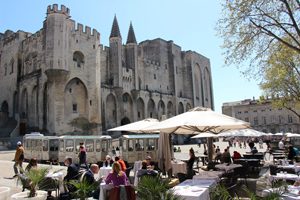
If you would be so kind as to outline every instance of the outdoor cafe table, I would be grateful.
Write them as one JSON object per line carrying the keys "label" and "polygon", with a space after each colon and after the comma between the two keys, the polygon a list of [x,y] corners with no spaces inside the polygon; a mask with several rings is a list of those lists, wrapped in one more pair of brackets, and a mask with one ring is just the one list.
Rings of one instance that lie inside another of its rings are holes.
{"label": "outdoor cafe table", "polygon": [[135,177],[136,172],[140,169],[141,169],[142,165],[142,161],[135,161],[134,163],[133,172]]}
{"label": "outdoor cafe table", "polygon": [[[224,172],[218,171],[204,171],[206,172],[201,172],[198,174],[193,176],[193,180],[194,182],[200,180],[200,181],[203,180],[203,181],[206,180],[214,180],[215,182],[219,182],[220,180],[220,178]],[[222,173],[217,173],[217,172],[221,172]]]}
{"label": "outdoor cafe table", "polygon": [[107,194],[106,194],[108,190],[110,190],[114,187],[113,184],[106,184],[105,182],[101,182],[103,183],[100,183],[100,187],[99,200],[106,200],[107,196]]}
{"label": "outdoor cafe table", "polygon": [[275,175],[271,175],[270,177],[271,181],[274,180],[282,179],[285,180],[293,180],[295,181],[299,179],[298,175],[294,174],[284,173],[278,173]]}
{"label": "outdoor cafe table", "polygon": [[171,161],[172,168],[172,172],[174,176],[175,175],[178,173],[182,173],[186,174],[187,172],[186,166],[186,162],[180,161]]}
{"label": "outdoor cafe table", "polygon": [[297,173],[300,172],[300,166],[298,165],[294,165],[290,164],[288,165],[278,165],[277,168],[285,170],[285,169],[288,170],[294,170],[296,174]]}
{"label": "outdoor cafe table", "polygon": [[100,177],[102,177],[102,175],[105,179],[112,170],[112,167],[101,167],[100,170],[99,175],[100,173]]}
{"label": "outdoor cafe table", "polygon": [[226,173],[233,170],[234,169],[239,167],[243,167],[242,166],[241,164],[229,164],[229,165],[226,163],[221,164],[215,165],[215,169],[216,168],[220,170],[224,170]]}
{"label": "outdoor cafe table", "polygon": [[265,197],[269,195],[272,192],[282,193],[281,195],[281,199],[284,200],[300,200],[300,186],[298,186],[288,185],[287,190],[288,191],[284,191],[284,188],[275,188],[267,189],[263,190],[263,194],[262,192],[263,197]]}
{"label": "outdoor cafe table", "polygon": [[215,185],[215,181],[207,181],[207,180],[202,182],[200,181],[196,181],[189,179],[188,179],[176,186],[171,189],[175,194],[180,196],[183,200],[208,200],[210,199],[209,194],[209,187],[211,187],[214,183]]}

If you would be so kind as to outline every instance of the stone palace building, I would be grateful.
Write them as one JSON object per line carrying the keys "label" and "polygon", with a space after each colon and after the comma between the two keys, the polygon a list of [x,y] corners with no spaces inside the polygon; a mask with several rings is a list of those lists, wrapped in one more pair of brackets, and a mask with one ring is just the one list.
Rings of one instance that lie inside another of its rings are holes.
{"label": "stone palace building", "polygon": [[[252,128],[266,133],[278,133],[280,132],[285,133],[289,132],[296,133],[300,133],[300,121],[296,114],[286,109],[282,108],[277,108],[273,106],[270,99],[265,99],[267,100],[260,101],[256,99],[246,99],[241,101],[229,102],[223,103],[222,109],[222,113],[248,122],[250,123]],[[299,112],[299,110],[296,111]]]}
{"label": "stone palace building", "polygon": [[152,40],[137,42],[132,24],[130,24],[126,42],[122,38],[116,17],[114,18],[109,41],[109,46],[105,46],[100,43],[100,33],[96,30],[78,23],[71,19],[69,9],[63,5],[59,8],[57,4],[48,7],[46,16],[42,28],[35,33],[20,31],[15,32],[8,30],[0,34],[0,104],[1,108],[0,117],[0,137],[16,136],[35,130],[50,134],[60,135],[75,130],[70,123],[75,118],[82,117],[93,123],[101,124],[99,131],[105,131],[110,128],[136,121],[149,117],[161,119],[163,115],[170,117],[186,111],[195,106],[214,107],[211,68],[209,59],[193,51],[184,51],[172,41],[167,41],[159,38]]}

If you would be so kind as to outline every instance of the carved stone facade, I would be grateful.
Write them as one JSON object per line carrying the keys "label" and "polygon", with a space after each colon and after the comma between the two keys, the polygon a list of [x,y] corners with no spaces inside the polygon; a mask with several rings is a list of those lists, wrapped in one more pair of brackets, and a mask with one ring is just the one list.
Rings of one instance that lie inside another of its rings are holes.
{"label": "carved stone facade", "polygon": [[108,47],[100,45],[100,35],[95,29],[75,23],[70,17],[70,10],[62,5],[60,9],[56,4],[47,7],[47,15],[42,29],[33,34],[21,31],[16,32],[8,31],[0,35],[0,90],[1,116],[5,113],[11,118],[18,120],[21,131],[23,126],[59,135],[74,130],[70,123],[75,117],[83,117],[94,123],[102,124],[102,130],[150,117],[161,119],[163,115],[169,117],[186,111],[195,106],[201,106],[213,108],[213,95],[211,71],[209,59],[193,51],[182,51],[181,47],[170,41],[166,41],[162,39],[147,40],[137,44],[132,25],[130,25],[126,44],[122,44],[122,39],[116,17],[114,19]]}
{"label": "carved stone facade", "polygon": [[271,100],[266,100],[262,103],[257,100],[246,99],[241,101],[223,103],[222,109],[222,113],[245,121],[250,122],[252,128],[262,132],[271,133],[276,133],[281,132],[285,133],[287,132],[300,133],[300,120],[295,114],[290,111],[286,109],[276,108],[272,107]]}

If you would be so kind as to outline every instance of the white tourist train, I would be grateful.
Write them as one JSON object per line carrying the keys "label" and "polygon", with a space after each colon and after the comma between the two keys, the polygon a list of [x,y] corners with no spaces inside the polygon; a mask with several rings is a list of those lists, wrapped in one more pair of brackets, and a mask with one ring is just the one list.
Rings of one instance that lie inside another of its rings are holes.
{"label": "white tourist train", "polygon": [[151,156],[152,160],[157,160],[158,143],[159,135],[160,134],[135,134],[131,135],[123,135],[120,137],[112,140],[112,149],[120,150],[115,152],[118,154],[118,153],[122,156],[123,160],[125,160],[129,163],[135,163],[133,162],[140,160],[144,160],[147,156]]}
{"label": "white tourist train", "polygon": [[32,134],[27,134],[23,137],[23,141],[25,150],[25,161],[35,157],[39,162],[62,163],[66,157],[72,157],[78,163],[78,155],[80,143],[83,143],[86,149],[88,155],[87,160],[88,163],[96,163],[105,159],[105,156],[111,152],[111,144],[112,140],[111,136],[97,136],[93,135],[83,136],[76,135],[52,136],[45,136],[39,133],[30,133]]}
{"label": "white tourist train", "polygon": [[159,134],[145,134],[123,135],[116,139],[112,139],[111,136],[104,135],[100,136],[86,135],[75,135],[53,136],[45,136],[37,132],[28,134],[23,137],[23,141],[25,150],[25,160],[30,160],[31,158],[35,158],[42,163],[58,163],[62,164],[66,157],[72,157],[77,164],[78,160],[78,155],[80,143],[83,143],[87,152],[87,163],[96,163],[105,160],[105,156],[108,155],[114,156],[119,155],[129,163],[133,163],[138,160],[143,160],[149,155],[153,160],[157,160],[158,142]]}

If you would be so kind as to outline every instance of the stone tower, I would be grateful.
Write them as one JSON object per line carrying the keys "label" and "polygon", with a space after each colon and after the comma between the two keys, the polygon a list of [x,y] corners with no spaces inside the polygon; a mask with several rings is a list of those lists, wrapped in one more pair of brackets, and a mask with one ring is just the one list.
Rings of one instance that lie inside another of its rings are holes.
{"label": "stone tower", "polygon": [[111,84],[115,87],[122,87],[122,39],[119,28],[118,22],[116,16],[114,18],[110,36],[109,41],[110,49],[109,53],[110,67],[110,75],[109,80]]}
{"label": "stone tower", "polygon": [[128,71],[128,69],[132,69],[133,73],[133,88],[137,90],[139,87],[138,80],[138,76],[136,76],[137,70],[138,72],[137,65],[138,67],[137,60],[138,57],[137,52],[137,43],[132,23],[130,23],[127,39],[125,50],[126,64],[126,71]]}

